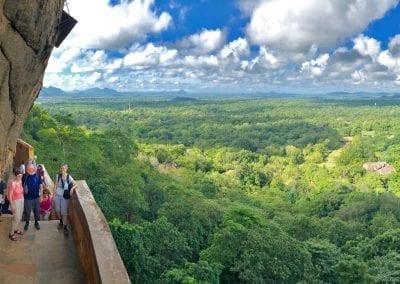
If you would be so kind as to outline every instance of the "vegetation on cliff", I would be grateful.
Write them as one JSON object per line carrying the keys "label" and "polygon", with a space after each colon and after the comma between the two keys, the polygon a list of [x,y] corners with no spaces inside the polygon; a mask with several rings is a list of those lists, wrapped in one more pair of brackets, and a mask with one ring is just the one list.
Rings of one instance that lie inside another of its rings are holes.
{"label": "vegetation on cliff", "polygon": [[39,158],[51,172],[63,161],[69,163],[74,177],[86,179],[97,201],[109,222],[121,255],[134,283],[297,283],[384,283],[398,281],[400,268],[400,184],[400,175],[396,172],[386,176],[366,171],[362,166],[365,162],[386,161],[399,170],[400,128],[396,120],[400,113],[400,99],[381,99],[378,104],[368,100],[315,100],[243,99],[175,101],[146,98],[82,99],[43,102],[33,108],[24,129],[24,138],[34,145]]}

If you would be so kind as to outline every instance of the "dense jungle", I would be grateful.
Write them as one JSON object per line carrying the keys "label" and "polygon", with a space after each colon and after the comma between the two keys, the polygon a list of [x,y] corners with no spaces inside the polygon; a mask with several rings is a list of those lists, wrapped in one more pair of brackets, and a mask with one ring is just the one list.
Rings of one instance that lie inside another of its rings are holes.
{"label": "dense jungle", "polygon": [[[22,138],[34,146],[40,163],[44,164],[53,177],[61,162],[69,163],[73,178],[86,180],[109,223],[119,251],[133,283],[397,283],[400,278],[400,123],[400,99],[396,97],[330,99],[326,98],[204,97],[142,97],[40,98],[34,106],[24,127]],[[386,162],[398,171],[383,174],[363,168],[364,162]]]}

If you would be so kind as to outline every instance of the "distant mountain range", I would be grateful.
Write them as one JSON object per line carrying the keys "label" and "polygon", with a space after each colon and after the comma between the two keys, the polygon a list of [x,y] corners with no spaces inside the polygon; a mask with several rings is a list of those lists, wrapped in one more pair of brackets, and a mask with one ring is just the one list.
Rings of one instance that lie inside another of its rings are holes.
{"label": "distant mountain range", "polygon": [[158,95],[163,96],[170,95],[176,97],[187,96],[188,94],[185,90],[169,91],[159,91],[137,92],[120,92],[113,89],[107,88],[92,88],[84,90],[78,90],[67,92],[55,87],[49,86],[51,87],[43,87],[40,92],[39,96],[43,98],[44,97],[112,97],[119,96],[117,97],[128,96],[156,96]]}
{"label": "distant mountain range", "polygon": [[[183,90],[171,91],[154,91],[132,92],[120,92],[113,89],[105,88],[92,88],[84,90],[79,90],[67,92],[55,87],[49,86],[51,87],[43,87],[40,92],[40,98],[51,97],[77,97],[75,98],[84,97],[121,97],[144,96],[156,96],[189,97],[196,96],[194,97],[205,96],[203,97],[218,96],[215,94],[193,94]],[[236,93],[234,94],[217,94],[222,97],[231,96],[239,96],[260,97],[287,98],[299,98],[303,97],[314,98],[328,98],[332,99],[337,98],[382,98],[400,98],[400,93],[382,92],[375,93],[371,92],[333,92],[317,94],[301,94],[289,93],[267,92],[259,92],[261,93],[241,94]]]}

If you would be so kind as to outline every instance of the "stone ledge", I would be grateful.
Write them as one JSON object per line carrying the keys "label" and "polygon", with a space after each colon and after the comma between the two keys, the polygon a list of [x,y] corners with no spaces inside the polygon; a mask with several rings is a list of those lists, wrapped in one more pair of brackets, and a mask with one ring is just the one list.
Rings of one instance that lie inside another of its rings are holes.
{"label": "stone ledge", "polygon": [[87,277],[89,283],[130,283],[129,277],[118,251],[107,222],[102,212],[95,201],[91,192],[85,181],[77,181],[78,187],[75,194],[71,200],[69,210],[69,215],[76,246],[86,273]]}

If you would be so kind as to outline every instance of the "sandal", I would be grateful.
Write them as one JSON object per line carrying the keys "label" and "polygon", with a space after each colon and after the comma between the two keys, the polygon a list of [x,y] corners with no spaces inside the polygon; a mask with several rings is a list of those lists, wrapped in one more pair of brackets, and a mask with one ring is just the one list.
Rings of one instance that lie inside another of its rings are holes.
{"label": "sandal", "polygon": [[16,234],[21,235],[25,234],[22,232],[23,231],[17,230],[13,232]]}
{"label": "sandal", "polygon": [[16,238],[15,234],[10,234],[9,237],[10,240],[13,241],[17,241],[17,236]]}

